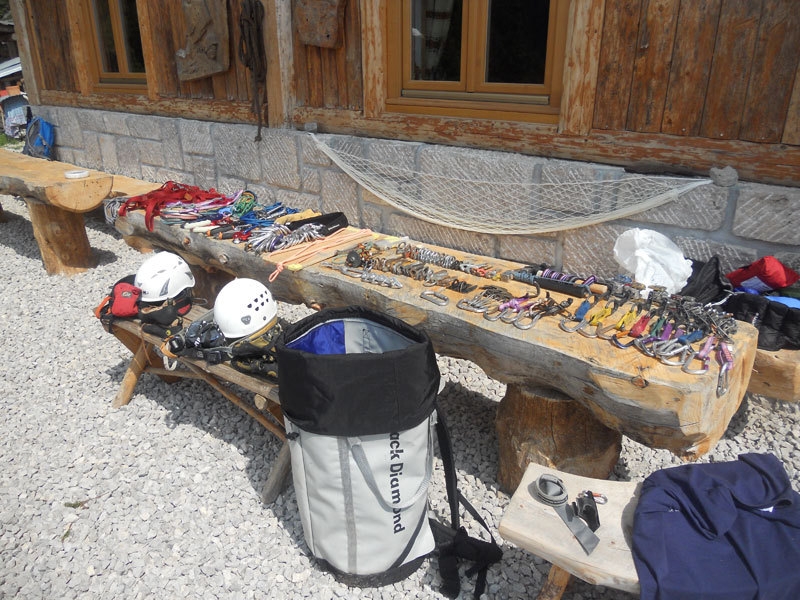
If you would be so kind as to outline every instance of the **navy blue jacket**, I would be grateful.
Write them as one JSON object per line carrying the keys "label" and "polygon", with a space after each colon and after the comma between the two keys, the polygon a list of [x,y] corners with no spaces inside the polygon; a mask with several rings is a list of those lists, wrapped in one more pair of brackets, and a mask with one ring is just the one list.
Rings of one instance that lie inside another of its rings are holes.
{"label": "navy blue jacket", "polygon": [[645,480],[634,516],[632,548],[643,600],[701,599],[716,600],[800,600],[800,494],[794,491],[781,462],[772,454],[741,454],[737,461],[706,464],[689,464],[657,471]]}

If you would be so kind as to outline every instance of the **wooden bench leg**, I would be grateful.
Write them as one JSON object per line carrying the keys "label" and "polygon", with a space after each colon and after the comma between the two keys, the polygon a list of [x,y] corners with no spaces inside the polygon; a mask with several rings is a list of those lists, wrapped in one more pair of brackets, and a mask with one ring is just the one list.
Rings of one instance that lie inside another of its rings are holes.
{"label": "wooden bench leg", "polygon": [[536,600],[560,600],[568,585],[572,577],[570,573],[556,565],[552,565],[547,578]]}
{"label": "wooden bench leg", "polygon": [[606,479],[618,460],[621,450],[621,434],[598,421],[590,411],[577,402],[558,391],[543,388],[531,389],[509,383],[506,394],[497,409],[496,423],[499,445],[499,458],[498,483],[505,492],[512,493],[517,488],[528,464],[532,462],[585,477]]}
{"label": "wooden bench leg", "polygon": [[288,443],[284,442],[278,455],[273,464],[268,477],[262,490],[262,502],[267,505],[272,504],[283,491],[288,484],[291,471],[291,458]]}
{"label": "wooden bench leg", "polygon": [[147,366],[147,349],[145,344],[141,344],[134,355],[123,378],[122,383],[116,397],[112,403],[112,408],[118,408],[129,403],[138,379],[145,370]]}
{"label": "wooden bench leg", "polygon": [[81,272],[93,267],[97,264],[90,247],[82,214],[66,211],[56,207],[26,199],[34,234],[39,247],[45,269],[49,275],[59,274],[70,275]]}
{"label": "wooden bench leg", "polygon": [[[142,338],[120,328],[112,327],[112,332],[114,336],[134,354],[144,345],[148,365],[162,364],[163,360],[156,352],[152,345],[144,342]],[[186,374],[167,372],[147,366],[146,371],[154,373],[166,383],[173,383],[181,379],[186,378]]]}

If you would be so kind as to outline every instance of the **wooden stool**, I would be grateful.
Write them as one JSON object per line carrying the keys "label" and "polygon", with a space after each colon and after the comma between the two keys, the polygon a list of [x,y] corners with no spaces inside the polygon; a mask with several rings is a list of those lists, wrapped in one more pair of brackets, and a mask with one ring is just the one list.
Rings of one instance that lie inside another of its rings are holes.
{"label": "wooden stool", "polygon": [[[499,533],[506,540],[550,562],[552,566],[546,582],[539,595],[539,600],[557,600],[561,597],[572,575],[590,583],[639,594],[639,582],[630,547],[634,511],[638,501],[641,483],[611,481],[583,477],[555,470],[532,462],[527,468],[499,525]],[[588,557],[578,542],[553,508],[538,501],[528,488],[544,473],[555,475],[562,480],[569,495],[568,502],[572,502],[581,491],[588,490],[605,495],[609,502],[598,506],[600,526],[596,533],[600,540],[599,544]]]}

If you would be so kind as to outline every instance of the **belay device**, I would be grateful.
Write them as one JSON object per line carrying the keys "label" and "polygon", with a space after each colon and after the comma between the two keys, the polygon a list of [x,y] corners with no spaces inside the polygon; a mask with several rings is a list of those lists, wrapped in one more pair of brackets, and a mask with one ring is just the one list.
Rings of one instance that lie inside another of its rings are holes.
{"label": "belay device", "polygon": [[[445,424],[436,409],[440,375],[429,336],[398,319],[361,307],[323,310],[287,327],[276,345],[280,397],[291,455],[293,479],[306,542],[316,558],[342,582],[357,586],[387,585],[413,574],[427,556],[438,549],[439,564],[444,584],[442,592],[452,598],[459,594],[458,558],[475,561],[467,575],[478,573],[475,589],[476,599],[484,591],[488,566],[500,560],[502,553],[492,537],[490,542],[469,537],[459,522],[459,501],[488,530],[484,521],[457,491],[450,439]],[[433,470],[434,432],[436,429],[445,472],[451,519],[450,527],[428,518],[428,487]]]}

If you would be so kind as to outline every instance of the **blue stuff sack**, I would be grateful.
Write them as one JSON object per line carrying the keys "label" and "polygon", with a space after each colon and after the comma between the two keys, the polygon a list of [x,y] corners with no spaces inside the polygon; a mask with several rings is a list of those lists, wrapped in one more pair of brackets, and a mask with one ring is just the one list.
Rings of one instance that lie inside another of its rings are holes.
{"label": "blue stuff sack", "polygon": [[34,116],[27,125],[26,132],[26,141],[22,153],[26,155],[49,160],[53,160],[54,147],[55,127],[49,122],[38,116]]}

